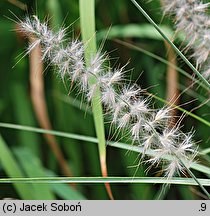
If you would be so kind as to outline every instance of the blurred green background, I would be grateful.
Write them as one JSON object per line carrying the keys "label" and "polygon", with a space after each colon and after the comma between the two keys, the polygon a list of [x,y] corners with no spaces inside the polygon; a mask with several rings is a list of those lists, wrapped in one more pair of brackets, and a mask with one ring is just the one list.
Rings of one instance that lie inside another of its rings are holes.
{"label": "blurred green background", "polygon": [[[41,127],[31,100],[31,88],[29,78],[29,55],[23,57],[28,41],[20,32],[16,31],[18,19],[24,19],[26,15],[36,14],[40,19],[49,18],[49,24],[55,31],[61,26],[68,27],[68,37],[80,37],[79,0],[48,0],[26,1],[0,0],[0,122],[37,127]],[[97,0],[95,11],[98,47],[103,46],[103,50],[109,53],[111,61],[111,65],[115,66],[129,64],[126,68],[129,72],[125,76],[137,83],[143,88],[163,99],[167,99],[167,65],[128,45],[139,47],[167,60],[177,60],[177,65],[191,73],[188,67],[178,58],[174,55],[169,59],[168,51],[162,39],[137,10],[131,2],[126,0]],[[0,177],[14,177],[65,176],[57,160],[43,135],[37,133],[0,127],[0,133],[2,137],[0,153],[1,160],[0,167]],[[82,98],[75,89],[68,97],[69,90],[56,75],[55,69],[49,66],[44,73],[44,92],[49,119],[54,130],[96,137],[90,107],[87,108],[85,101],[80,105]],[[66,184],[56,184],[48,185],[40,184],[24,185],[0,184],[0,199],[7,197],[33,199],[108,199],[104,185],[90,184],[78,184],[74,186]],[[56,137],[56,141],[63,153],[73,176],[101,176],[97,145],[88,142]],[[146,166],[141,166],[137,169],[134,165],[138,164],[138,154],[118,149],[107,147],[107,164],[109,176],[159,176],[158,168],[145,173]],[[116,199],[154,199],[159,192],[160,185],[126,184],[112,184],[111,188]],[[181,106],[192,112],[209,121],[209,102],[205,103],[208,96],[205,90],[194,86],[183,93],[179,99],[179,104],[186,104]],[[202,148],[209,147],[209,128],[205,125],[191,117],[184,117],[182,131],[195,130],[195,139]],[[151,16],[169,35],[173,36],[173,24],[167,17],[163,17],[159,0],[141,2],[144,8]],[[196,188],[187,186],[171,186],[168,191],[162,198],[167,199],[200,199]],[[191,81],[177,71],[178,77],[177,89],[181,92],[191,85]],[[109,129],[110,124],[106,124],[106,140],[114,140],[113,135]],[[162,103],[154,100],[154,107],[161,107]],[[179,39],[175,42],[182,48],[182,43]],[[197,177],[202,177],[200,173],[196,173]],[[204,105],[196,109],[202,102]],[[179,111],[175,115],[182,115]],[[121,43],[126,42],[126,46]]]}

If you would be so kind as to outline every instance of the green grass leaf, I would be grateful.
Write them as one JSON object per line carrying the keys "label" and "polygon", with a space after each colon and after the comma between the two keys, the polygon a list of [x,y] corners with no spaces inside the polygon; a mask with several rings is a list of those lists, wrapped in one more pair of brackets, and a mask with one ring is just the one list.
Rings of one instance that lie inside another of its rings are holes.
{"label": "green grass leaf", "polygon": [[136,7],[143,15],[155,28],[160,34],[171,46],[175,51],[183,60],[191,69],[205,85],[210,89],[210,84],[203,76],[190,62],[185,56],[176,46],[169,38],[160,28],[152,19],[146,12],[135,0],[131,0],[132,2]]}
{"label": "green grass leaf", "polygon": [[[17,120],[18,125],[19,124],[28,125],[36,125],[36,121],[35,120],[32,106],[30,102],[30,98],[28,94],[27,95],[26,87],[20,84],[21,83],[16,83],[12,85],[13,105],[14,109],[13,112]],[[17,135],[19,135],[19,140],[22,146],[28,147],[33,150],[32,151],[38,155],[40,155],[39,138],[35,135],[37,134],[30,133],[26,133],[23,131]]]}
{"label": "green grass leaf", "polygon": [[[5,142],[1,136],[0,137],[0,162],[4,170],[8,176],[12,178],[14,177],[23,178],[24,176],[24,175],[22,171],[12,153]],[[34,192],[31,184],[19,184],[14,182],[13,184],[21,199],[35,199]]]}
{"label": "green grass leaf", "polygon": [[[85,184],[89,183],[91,184],[104,183],[130,183],[135,184],[133,183],[160,184],[168,184],[189,185],[199,185],[191,178],[176,178],[168,179],[160,177],[53,177],[49,177],[47,178],[4,178],[0,179],[0,183],[29,183],[44,184],[46,183],[50,184],[71,183]],[[198,179],[202,184],[204,186],[210,186],[210,179]]]}
{"label": "green grass leaf", "polygon": [[[14,149],[14,152],[21,165],[21,166],[28,177],[41,177],[45,176],[44,170],[41,164],[41,161],[31,153],[29,149],[23,147],[19,147]],[[55,199],[55,197],[49,185],[48,184],[36,185],[38,184],[33,184],[32,186],[34,190],[34,194],[36,199],[38,200],[42,199],[43,200],[51,200]]]}
{"label": "green grass leaf", "polygon": [[[81,135],[69,133],[62,132],[51,130],[46,130],[38,128],[36,128],[28,126],[24,126],[12,124],[4,123],[0,123],[0,127],[15,129],[19,130],[32,131],[38,133],[42,133],[54,134],[52,135],[68,138],[85,141],[92,143],[98,143],[98,139],[93,137]],[[143,148],[141,147],[123,143],[119,142],[113,142],[107,141],[107,145],[113,147],[122,149],[139,153],[141,153],[143,152]],[[194,163],[191,164],[191,168],[193,169],[204,173],[210,175],[210,168],[206,166],[199,164],[198,164],[194,162]],[[155,156],[156,152],[152,150],[149,150],[144,153],[150,156]],[[164,159],[170,160],[170,157],[168,157]]]}
{"label": "green grass leaf", "polygon": [[[92,57],[96,54],[97,50],[95,31],[95,0],[81,0],[79,1],[80,11],[80,19],[82,36],[82,40],[83,42],[86,46],[85,52],[85,56],[86,66],[89,66]],[[100,161],[102,175],[105,177],[107,176],[106,153],[106,147],[105,134],[104,125],[103,112],[101,100],[101,96],[100,87],[96,86],[94,94],[91,101],[94,121],[95,125],[96,133],[98,140],[98,145]],[[89,80],[88,81],[90,86],[96,85],[97,84],[97,80],[94,76],[90,76]],[[109,185],[105,185],[107,192],[108,193],[110,198],[113,199],[112,193],[110,188]]]}
{"label": "green grass leaf", "polygon": [[[120,38],[131,37],[151,39],[159,40],[163,40],[162,36],[159,34],[158,33],[151,24],[140,24],[142,25],[136,24],[129,24],[125,25],[119,25],[111,26],[111,28],[109,29],[104,29],[102,30],[97,33],[97,39],[101,41],[102,40],[104,40],[104,36],[108,37],[106,38],[108,39],[112,39],[117,37]],[[168,37],[172,37],[174,34],[174,32],[167,26],[164,25],[160,26],[160,28]],[[107,34],[108,31],[108,36]]]}
{"label": "green grass leaf", "polygon": [[[80,19],[81,25],[82,39],[84,44],[86,44],[85,57],[87,67],[90,63],[91,56],[95,55],[97,51],[96,45],[95,30],[95,15],[94,17],[95,1],[93,0],[80,0]],[[100,90],[98,87],[93,97],[92,102],[92,108],[95,125],[96,132],[98,139],[99,143],[98,144],[99,152],[101,161],[105,162],[106,156],[106,148],[104,126],[103,113],[101,101],[101,95]],[[93,85],[97,83],[96,77],[92,76],[89,81],[89,85]]]}
{"label": "green grass leaf", "polygon": [[[198,79],[196,77],[192,76],[187,72],[181,68],[177,66],[163,58],[140,47],[130,43],[116,39],[112,39],[116,42],[129,48],[140,52],[163,63],[170,66],[171,67],[175,69],[179,72],[186,77],[190,79],[195,83],[199,84],[199,86],[200,86],[208,91],[210,89]],[[186,89],[186,87],[183,88]]]}
{"label": "green grass leaf", "polygon": [[[80,192],[75,189],[74,189],[69,185],[63,184],[65,183],[58,184],[54,183],[56,184],[51,184],[49,185],[55,193],[57,195],[61,198],[63,199],[70,200],[84,200],[86,199]],[[55,173],[54,172],[50,170],[46,170],[46,172],[45,170],[46,176],[54,178],[55,177],[57,177]]]}

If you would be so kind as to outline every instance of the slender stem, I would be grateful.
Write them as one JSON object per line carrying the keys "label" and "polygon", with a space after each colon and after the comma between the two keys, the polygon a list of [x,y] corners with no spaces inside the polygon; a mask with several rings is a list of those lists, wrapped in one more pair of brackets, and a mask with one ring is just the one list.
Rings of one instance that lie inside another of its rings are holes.
{"label": "slender stem", "polygon": [[[129,183],[132,184],[167,184],[188,185],[197,185],[193,179],[191,178],[173,178],[168,180],[161,177],[122,177],[118,176],[110,177],[88,177],[85,176],[81,177],[42,177],[30,178],[26,177],[6,178],[0,178],[0,184],[5,183],[32,183],[41,184],[46,183],[50,184],[57,183],[76,183],[85,184],[89,183],[94,184],[106,183],[110,183],[114,184],[115,183],[120,184],[118,183],[125,184]],[[206,186],[210,186],[210,180],[208,179],[199,179],[199,181],[203,183]]]}
{"label": "slender stem", "polygon": [[[95,27],[94,10],[95,4],[94,0],[80,0],[80,18],[81,24],[82,38],[85,45],[86,43],[85,57],[86,65],[89,66],[91,60],[91,56],[93,56],[96,54],[97,50],[95,35]],[[98,144],[100,159],[104,161],[106,157],[106,144],[105,139],[104,124],[102,107],[101,100],[101,94],[100,89],[98,86],[95,91],[94,95],[92,99],[92,106],[93,114],[95,125],[96,132],[99,143]],[[97,84],[97,80],[95,76],[91,76],[88,81],[90,86],[95,85]]]}
{"label": "slender stem", "polygon": [[188,111],[179,106],[172,104],[172,103],[165,100],[153,94],[149,93],[148,94],[148,95],[160,101],[161,102],[171,106],[174,108],[178,109],[179,110],[185,114],[188,114],[186,115],[190,116],[195,119],[201,122],[207,126],[210,127],[210,122],[196,115],[195,114]]}
{"label": "slender stem", "polygon": [[195,83],[198,83],[200,87],[201,87],[207,90],[207,91],[209,90],[207,86],[202,83],[204,82],[200,82],[200,80],[196,78],[193,76],[192,76],[184,70],[170,62],[163,58],[140,47],[124,41],[122,41],[118,39],[114,39],[114,41],[127,47],[131,49],[133,49],[141,52],[161,62],[171,67],[172,67],[178,71],[183,75],[190,79]]}
{"label": "slender stem", "polygon": [[[27,126],[13,124],[0,122],[0,128],[7,128],[19,130],[29,131],[42,134],[44,133],[53,134],[59,137],[71,138],[72,139],[89,142],[92,143],[98,143],[98,139],[94,137],[87,136],[76,134],[68,133],[59,131],[51,130],[46,130],[44,129]],[[138,146],[134,146],[129,144],[127,144],[120,142],[116,142],[106,141],[107,144],[112,147],[118,148],[135,152],[140,153],[144,152],[143,151],[143,148]],[[199,164],[195,163],[191,163],[191,168],[200,172],[210,175],[210,168],[206,166]],[[150,156],[154,157],[156,154],[157,153],[152,150],[146,152],[147,155]],[[170,161],[172,159],[169,157],[162,157],[165,159]]]}
{"label": "slender stem", "polygon": [[[97,51],[96,39],[95,34],[95,0],[81,0],[79,1],[80,11],[80,16],[82,36],[83,43],[86,44],[85,55],[86,66],[89,66],[91,61],[91,57],[95,55]],[[94,76],[90,76],[88,82],[90,86],[96,86],[94,94],[91,101],[96,132],[96,133],[98,140],[98,146],[100,159],[101,171],[104,178],[108,175],[107,171],[106,158],[106,145],[104,125],[103,112],[101,100],[101,93],[100,88],[97,84],[97,80]],[[109,184],[105,184],[106,189],[110,199],[113,199],[113,197],[111,189]]]}
{"label": "slender stem", "polygon": [[144,16],[156,29],[161,35],[171,46],[176,52],[183,60],[192,70],[205,85],[210,89],[210,84],[200,73],[188,60],[176,46],[175,44],[171,42],[171,41],[163,32],[159,27],[146,12],[135,0],[131,0],[132,2],[137,8]]}
{"label": "slender stem", "polygon": [[205,193],[209,200],[210,200],[210,194],[208,192],[196,177],[193,173],[185,164],[182,160],[177,157],[180,161],[183,166],[187,171],[189,174],[195,181],[200,187],[204,193]]}

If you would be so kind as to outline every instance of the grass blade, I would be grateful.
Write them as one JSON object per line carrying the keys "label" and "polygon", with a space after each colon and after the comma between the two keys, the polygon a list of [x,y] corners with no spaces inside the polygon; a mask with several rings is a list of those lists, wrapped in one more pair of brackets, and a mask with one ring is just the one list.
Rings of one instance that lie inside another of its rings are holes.
{"label": "grass blade", "polygon": [[193,113],[190,113],[192,112],[186,110],[179,106],[171,104],[171,103],[155,95],[149,93],[150,96],[156,99],[161,102],[169,105],[183,112],[183,114],[188,114],[186,115],[190,116],[195,119],[199,121],[205,125],[209,127],[210,127],[210,122],[198,116]]}
{"label": "grass blade", "polygon": [[[4,169],[6,173],[9,177],[16,177],[23,178],[24,176],[24,175],[22,171],[18,165],[17,162],[11,152],[7,145],[1,136],[0,137],[0,150],[1,148],[0,155],[0,162]],[[20,184],[13,182],[13,184],[18,193],[22,200],[23,199],[33,199],[35,198],[32,187],[30,184]],[[1,177],[0,179],[1,181]]]}
{"label": "grass blade", "polygon": [[[30,102],[30,98],[28,94],[25,86],[19,83],[17,84],[13,84],[12,86],[12,90],[13,98],[12,96],[13,102],[14,112],[13,112],[16,117],[18,125],[19,124],[23,124],[36,125],[36,121],[35,121],[32,107]],[[29,134],[29,133],[22,132],[18,134],[19,136],[19,140],[22,145],[22,146],[29,147],[34,152],[38,155],[40,155],[40,150],[39,141],[38,137],[34,134],[33,133]]]}
{"label": "grass blade", "polygon": [[169,66],[174,68],[175,69],[183,75],[190,79],[194,82],[199,84],[202,87],[208,91],[210,89],[205,85],[198,79],[197,79],[179,67],[175,65],[163,58],[140,47],[130,43],[116,39],[114,39],[114,41],[131,49],[142,52],[142,53],[151,57]]}
{"label": "grass blade", "polygon": [[[42,184],[49,183],[47,184],[74,183],[83,184],[92,183],[90,184],[105,183],[132,183],[160,184],[168,184],[189,185],[199,185],[191,178],[175,178],[167,179],[160,177],[48,177],[44,178],[4,178],[0,179],[0,183],[33,183]],[[204,186],[210,186],[210,179],[198,179],[200,183]]]}
{"label": "grass blade", "polygon": [[[95,54],[96,54],[97,50],[96,44],[95,29],[95,1],[93,0],[81,0],[79,1],[80,7],[80,17],[81,23],[82,39],[84,44],[86,44],[85,57],[87,67],[90,64],[91,56]],[[98,140],[98,146],[100,159],[101,169],[102,174],[105,178],[107,176],[106,155],[106,143],[105,138],[104,123],[102,106],[101,101],[101,95],[99,87],[98,86],[93,97],[92,102],[92,108],[95,126],[97,136]],[[96,78],[93,75],[89,80],[89,84],[92,85],[96,84],[97,82]],[[110,188],[109,185],[105,185],[110,198],[113,199],[112,193]]]}
{"label": "grass blade", "polygon": [[175,44],[171,42],[171,41],[167,36],[151,18],[146,12],[135,0],[131,0],[132,2],[137,8],[144,16],[156,29],[161,35],[171,46],[175,51],[183,60],[191,69],[205,85],[210,89],[210,84],[200,73],[188,60],[176,46]]}
{"label": "grass blade", "polygon": [[[29,149],[23,147],[19,147],[14,149],[14,152],[22,167],[28,177],[41,177],[45,176],[45,174],[40,160],[31,153]],[[34,193],[37,200],[51,200],[55,199],[55,197],[49,185],[48,184],[36,185],[38,184],[33,184],[32,186],[34,189]]]}
{"label": "grass blade", "polygon": [[[163,39],[160,34],[158,34],[151,24],[140,24],[142,25],[136,24],[129,24],[125,25],[116,25],[112,26],[110,30],[108,29],[101,30],[97,35],[97,39],[99,40],[103,40],[104,36],[108,34],[106,33],[109,32],[107,39],[112,39],[118,37],[124,38],[128,37],[132,37],[143,38],[159,40],[163,40]],[[168,37],[172,37],[174,33],[173,32],[168,26],[162,25],[161,24],[160,29],[165,32]]]}
{"label": "grass blade", "polygon": [[[67,200],[85,200],[86,198],[78,191],[68,185],[67,185],[63,183],[59,184],[50,184],[50,185],[52,189],[55,193],[57,195],[61,198]],[[53,178],[58,176],[51,170],[45,170],[45,176],[51,177]]]}
{"label": "grass blade", "polygon": [[[12,124],[4,123],[0,123],[0,127],[15,129],[20,130],[30,131],[38,133],[47,133],[62,137],[74,139],[78,140],[85,141],[92,143],[98,143],[98,139],[93,137],[81,135],[69,133],[62,132],[50,130],[46,130],[38,128],[36,128],[28,126],[24,126]],[[143,148],[141,147],[123,143],[119,142],[113,142],[107,141],[107,143],[109,146],[122,149],[139,153],[141,153],[143,152]],[[201,164],[193,163],[191,166],[192,169],[202,172],[206,174],[210,175],[210,168]],[[153,151],[152,150],[148,150],[145,154],[149,155],[150,156],[155,156],[156,153]],[[165,159],[170,160],[170,156]]]}

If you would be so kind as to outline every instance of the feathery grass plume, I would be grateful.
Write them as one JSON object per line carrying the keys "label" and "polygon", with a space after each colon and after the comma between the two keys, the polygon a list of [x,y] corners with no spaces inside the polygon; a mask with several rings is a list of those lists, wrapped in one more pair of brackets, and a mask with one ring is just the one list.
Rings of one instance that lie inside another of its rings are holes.
{"label": "feathery grass plume", "polygon": [[187,43],[187,48],[192,48],[193,52],[192,56],[196,62],[196,66],[200,68],[204,75],[207,80],[210,80],[210,16],[205,12],[210,4],[210,3],[204,3],[200,0],[163,0],[164,12],[170,15],[175,15],[175,20],[177,32],[183,32],[185,35]]}
{"label": "feathery grass plume", "polygon": [[[48,61],[49,63],[58,67],[58,72],[62,78],[65,76],[78,84],[82,90],[86,95],[87,99],[91,100],[95,90],[99,87],[101,91],[102,95],[101,99],[104,105],[112,117],[112,121],[116,124],[117,129],[125,129],[130,135],[133,143],[143,147],[144,149],[142,158],[145,156],[147,151],[151,149],[156,151],[156,156],[148,160],[152,165],[163,164],[166,175],[169,179],[177,172],[182,172],[184,168],[181,161],[185,161],[192,162],[197,152],[192,140],[192,133],[186,134],[182,133],[177,125],[170,129],[168,122],[170,118],[170,107],[166,107],[157,110],[150,107],[149,98],[143,95],[143,91],[138,85],[122,85],[123,81],[124,67],[116,69],[104,66],[104,62],[108,61],[108,56],[99,52],[91,58],[90,66],[85,68],[84,55],[84,45],[78,40],[72,40],[64,44],[65,31],[62,29],[56,33],[49,30],[46,23],[41,23],[35,15],[27,18],[20,23],[21,30],[26,34],[35,35],[37,39],[33,44],[29,45],[28,53],[38,44],[42,45],[43,60]],[[87,78],[93,75],[97,80],[96,84],[89,86]],[[163,160],[163,158],[170,156],[170,161]]]}

